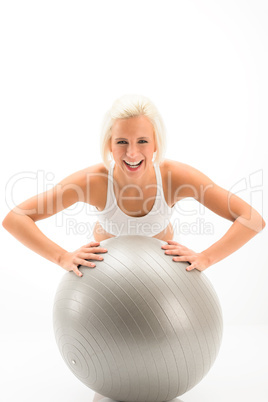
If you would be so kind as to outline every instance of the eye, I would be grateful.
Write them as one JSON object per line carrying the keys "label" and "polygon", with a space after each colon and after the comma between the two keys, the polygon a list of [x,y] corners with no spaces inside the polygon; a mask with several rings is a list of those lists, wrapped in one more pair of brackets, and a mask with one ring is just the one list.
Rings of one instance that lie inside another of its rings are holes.
{"label": "eye", "polygon": [[[121,140],[116,143],[118,144],[123,144],[127,143],[125,140]],[[140,141],[138,142],[143,144],[144,143],[148,143],[148,141],[144,140],[138,140]]]}

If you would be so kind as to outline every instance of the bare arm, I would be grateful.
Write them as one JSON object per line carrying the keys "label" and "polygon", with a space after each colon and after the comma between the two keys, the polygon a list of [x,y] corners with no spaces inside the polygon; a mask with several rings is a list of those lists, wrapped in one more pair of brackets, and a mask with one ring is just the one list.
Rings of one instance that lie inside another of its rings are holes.
{"label": "bare arm", "polygon": [[2,225],[5,229],[24,245],[40,255],[45,258],[59,265],[61,255],[65,253],[66,251],[43,234],[34,221],[31,217],[26,214],[19,214],[13,210],[4,218]]}
{"label": "bare arm", "polygon": [[240,248],[251,239],[265,227],[265,222],[259,213],[252,207],[243,200],[235,195],[225,190],[214,184],[208,192],[202,202],[203,204],[213,211],[233,222],[231,226],[225,234],[215,243],[202,252],[207,257],[209,266],[220,261]]}
{"label": "bare arm", "polygon": [[[88,259],[95,259],[93,253],[101,251],[100,247],[96,252],[96,247],[100,244],[97,242],[92,242],[82,247],[74,252],[70,253],[45,236],[43,232],[38,228],[35,222],[49,217],[67,208],[77,202],[94,202],[93,198],[88,199],[91,193],[87,186],[90,186],[90,172],[83,171],[79,171],[67,177],[50,190],[29,199],[17,206],[7,214],[2,223],[3,227],[24,245],[45,258],[59,265],[66,270],[74,270],[77,275],[81,275],[76,266],[82,264],[88,266],[94,266],[94,264],[85,260]],[[94,186],[98,176],[94,175],[91,185]]]}
{"label": "bare arm", "polygon": [[174,254],[180,257],[174,257],[174,261],[189,261],[191,264],[188,270],[194,269],[203,270],[230,255],[241,247],[265,227],[265,222],[258,212],[242,199],[222,188],[217,185],[206,176],[197,170],[189,166],[177,163],[172,161],[170,168],[173,173],[173,179],[175,202],[186,197],[192,197],[217,214],[233,222],[231,226],[224,236],[208,248],[201,253],[197,253],[175,242],[170,241],[168,246],[162,247],[172,251],[167,254]]}

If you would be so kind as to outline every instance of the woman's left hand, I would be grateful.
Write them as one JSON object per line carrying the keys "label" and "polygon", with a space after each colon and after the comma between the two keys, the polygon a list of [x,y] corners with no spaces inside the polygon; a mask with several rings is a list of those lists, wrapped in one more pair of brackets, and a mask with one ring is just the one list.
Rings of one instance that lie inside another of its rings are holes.
{"label": "woman's left hand", "polygon": [[166,250],[164,254],[170,255],[174,255],[173,260],[176,261],[185,261],[190,263],[190,265],[185,269],[188,271],[192,271],[190,270],[196,269],[200,271],[203,271],[210,266],[208,257],[201,252],[202,253],[197,253],[180,244],[175,241],[171,240],[167,240],[168,244],[162,245],[162,249]]}

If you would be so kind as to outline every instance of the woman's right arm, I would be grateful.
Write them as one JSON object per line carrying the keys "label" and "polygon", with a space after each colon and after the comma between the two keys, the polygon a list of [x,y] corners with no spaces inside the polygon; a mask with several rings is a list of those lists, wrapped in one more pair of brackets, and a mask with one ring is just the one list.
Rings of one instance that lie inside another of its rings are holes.
{"label": "woman's right arm", "polygon": [[[74,173],[63,180],[54,187],[48,191],[37,195],[23,202],[11,210],[4,219],[2,223],[3,227],[24,245],[45,258],[59,265],[63,268],[69,271],[73,270],[77,275],[82,276],[77,266],[81,264],[90,267],[96,265],[86,259],[102,259],[101,256],[96,255],[96,253],[105,252],[102,248],[98,247],[99,242],[92,242],[84,246],[73,252],[69,252],[58,245],[48,238],[44,234],[37,226],[35,222],[51,216],[67,208],[77,202],[87,202],[94,206],[94,200],[89,198],[94,192],[90,191],[90,188],[95,185],[98,178],[96,174],[96,165],[91,168]],[[93,173],[92,177],[89,173]]]}

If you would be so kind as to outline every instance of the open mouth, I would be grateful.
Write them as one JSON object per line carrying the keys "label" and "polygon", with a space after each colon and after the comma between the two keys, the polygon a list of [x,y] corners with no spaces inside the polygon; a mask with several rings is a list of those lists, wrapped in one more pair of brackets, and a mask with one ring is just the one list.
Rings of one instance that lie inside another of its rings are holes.
{"label": "open mouth", "polygon": [[135,165],[127,163],[124,159],[124,162],[126,166],[128,169],[129,170],[133,171],[138,170],[141,165],[142,165],[143,161],[144,160],[142,160],[136,164]]}

